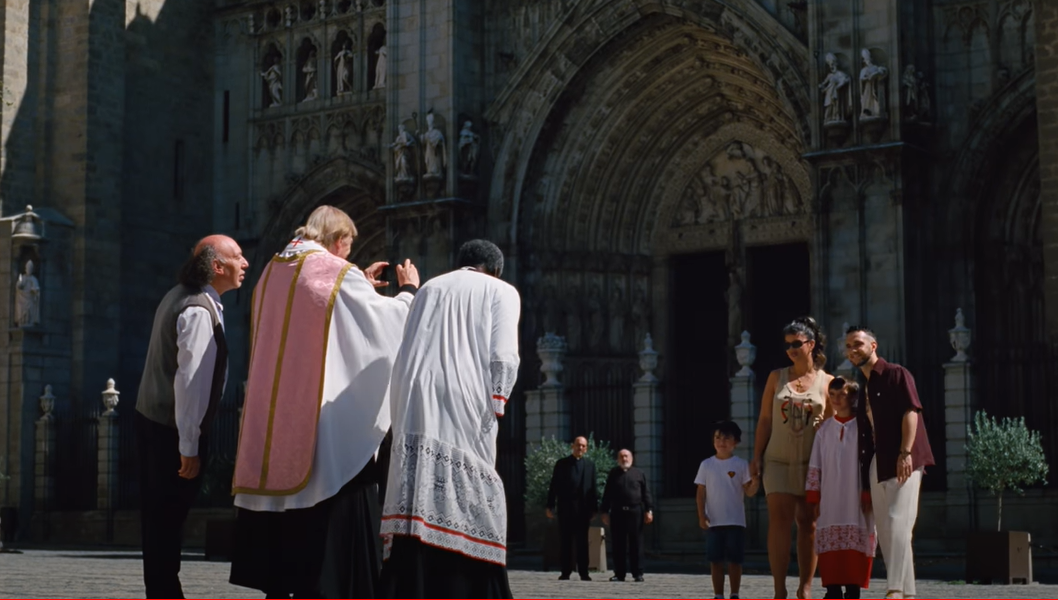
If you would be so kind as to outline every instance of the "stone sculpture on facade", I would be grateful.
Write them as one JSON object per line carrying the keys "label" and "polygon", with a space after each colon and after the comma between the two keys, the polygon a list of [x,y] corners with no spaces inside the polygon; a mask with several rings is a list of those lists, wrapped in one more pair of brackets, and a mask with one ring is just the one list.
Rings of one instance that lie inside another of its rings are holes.
{"label": "stone sculpture on facade", "polygon": [[399,134],[395,140],[390,146],[392,148],[394,156],[394,166],[395,180],[399,183],[414,183],[415,179],[413,168],[413,151],[415,143],[415,138],[408,132],[402,123],[398,127]]}
{"label": "stone sculpture on facade", "polygon": [[19,275],[16,286],[15,301],[16,322],[20,328],[31,327],[40,323],[40,287],[38,279],[33,275],[34,267],[33,260],[28,260],[25,266],[25,272]]}
{"label": "stone sculpture on facade", "polygon": [[280,65],[280,57],[276,56],[269,68],[260,74],[267,84],[270,102],[267,107],[276,107],[282,105],[282,94],[283,90],[282,75]]}
{"label": "stone sculpture on facade", "polygon": [[335,65],[335,77],[336,93],[340,95],[353,92],[353,66],[354,56],[351,50],[351,45],[348,41],[341,50],[336,55],[333,61]]}
{"label": "stone sculpture on facade", "polygon": [[425,170],[424,179],[444,179],[444,170],[447,165],[444,134],[435,125],[435,118],[433,113],[429,112],[426,117],[427,123],[427,130],[422,136],[423,154]]}
{"label": "stone sculpture on facade", "polygon": [[318,99],[318,85],[317,68],[316,64],[317,60],[317,54],[313,49],[310,53],[305,63],[302,68],[302,72],[304,77],[304,97],[303,102],[312,101]]}
{"label": "stone sculpture on facade", "polygon": [[562,362],[567,350],[565,339],[550,332],[548,332],[537,340],[537,353],[541,363],[540,371],[545,375],[545,380],[540,387],[545,388],[562,386],[557,377],[564,369]]}
{"label": "stone sculpture on facade", "polygon": [[658,352],[654,349],[651,335],[647,332],[643,341],[643,348],[639,353],[640,363],[640,369],[644,372],[639,381],[642,382],[654,382],[659,381],[654,372],[658,365]]}
{"label": "stone sculpture on facade", "polygon": [[884,118],[884,83],[888,76],[888,69],[874,64],[869,49],[863,49],[861,53],[862,60],[864,65],[860,72],[860,99],[861,105],[860,120]]}
{"label": "stone sculpture on facade", "polygon": [[739,371],[735,373],[735,377],[752,377],[754,374],[751,368],[756,358],[756,347],[750,342],[751,336],[748,331],[741,331],[741,342],[735,346],[735,350],[736,360],[740,367]]}
{"label": "stone sculpture on facade", "polygon": [[900,81],[904,91],[903,97],[905,118],[912,121],[924,121],[929,119],[931,108],[928,86],[923,73],[917,70],[914,65],[907,65]]}
{"label": "stone sculpture on facade", "polygon": [[384,44],[376,51],[377,57],[375,71],[375,79],[373,89],[386,88],[387,60],[387,48]]}
{"label": "stone sculpture on facade", "polygon": [[953,363],[968,362],[969,358],[965,351],[970,347],[971,341],[971,330],[965,324],[965,318],[961,308],[958,308],[955,317],[955,327],[949,330],[949,337],[952,348],[956,351],[956,355],[949,360]]}
{"label": "stone sculpture on facade", "polygon": [[459,171],[461,176],[466,177],[473,177],[476,172],[480,143],[480,136],[473,131],[473,126],[472,122],[468,120],[464,124],[459,136]]}
{"label": "stone sculpture on facade", "polygon": [[825,59],[828,71],[827,75],[818,88],[823,92],[824,123],[845,123],[850,113],[851,99],[850,76],[838,68],[837,57],[832,53],[827,53]]}

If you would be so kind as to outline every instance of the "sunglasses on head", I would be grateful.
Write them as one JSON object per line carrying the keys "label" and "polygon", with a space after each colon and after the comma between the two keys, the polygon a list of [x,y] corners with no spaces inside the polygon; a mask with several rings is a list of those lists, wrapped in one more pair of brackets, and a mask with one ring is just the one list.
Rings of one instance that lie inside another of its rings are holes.
{"label": "sunglasses on head", "polygon": [[804,340],[796,340],[792,342],[785,342],[785,346],[787,350],[794,349],[799,349],[807,342]]}

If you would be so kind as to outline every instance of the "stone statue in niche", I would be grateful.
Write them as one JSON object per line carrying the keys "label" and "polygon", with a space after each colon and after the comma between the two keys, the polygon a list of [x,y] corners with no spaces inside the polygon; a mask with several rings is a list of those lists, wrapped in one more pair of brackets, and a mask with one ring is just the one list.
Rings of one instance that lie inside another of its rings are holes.
{"label": "stone statue in niche", "polygon": [[347,41],[343,48],[338,52],[334,58],[336,82],[336,93],[340,95],[353,92],[353,64],[354,56],[351,50],[351,44]]}
{"label": "stone statue in niche", "polygon": [[384,44],[376,52],[377,56],[375,74],[375,79],[373,89],[386,88],[387,58],[387,48]]}
{"label": "stone statue in niche", "polygon": [[609,303],[610,327],[609,333],[611,350],[616,353],[624,353],[630,349],[626,347],[625,332],[625,327],[628,316],[628,306],[625,300],[623,292],[619,286],[615,286]]}
{"label": "stone statue in niche", "polygon": [[862,49],[861,56],[864,65],[860,72],[861,111],[860,116],[861,120],[881,118],[883,114],[884,83],[888,76],[888,69],[874,64],[869,49]]}
{"label": "stone statue in niche", "polygon": [[767,156],[762,156],[762,164],[765,169],[765,180],[763,188],[763,212],[767,215],[782,215],[785,211],[786,180],[780,165]]}
{"label": "stone statue in niche", "polygon": [[267,84],[270,100],[268,107],[276,107],[282,105],[282,96],[283,86],[279,55],[273,58],[271,66],[260,74]]}
{"label": "stone statue in niche", "polygon": [[472,126],[472,122],[468,120],[464,124],[459,136],[459,154],[460,158],[459,165],[460,174],[464,176],[472,176],[476,173],[480,143],[480,136],[473,131]]}
{"label": "stone statue in niche", "polygon": [[845,123],[848,117],[851,105],[851,90],[850,86],[851,78],[838,68],[837,59],[833,53],[828,53],[825,58],[828,70],[827,76],[819,86],[824,95],[823,101],[824,111],[824,123]]}
{"label": "stone statue in niche", "polygon": [[924,121],[929,119],[931,108],[928,86],[923,73],[917,70],[914,65],[907,65],[901,80],[901,84],[904,89],[904,107],[906,119],[914,121]]}
{"label": "stone statue in niche", "polygon": [[415,139],[406,129],[405,125],[401,124],[398,127],[399,133],[393,144],[390,145],[393,151],[394,157],[394,164],[395,180],[399,182],[413,182],[415,178],[412,166],[414,161],[412,156]]}
{"label": "stone statue in niche", "polygon": [[34,267],[33,261],[26,261],[25,272],[19,275],[16,285],[15,303],[16,321],[19,327],[30,327],[40,323],[40,287],[38,279],[33,275]]}
{"label": "stone statue in niche", "polygon": [[725,298],[728,304],[728,333],[729,345],[733,345],[739,339],[742,328],[742,314],[741,301],[743,289],[740,277],[740,270],[737,266],[730,269],[729,276],[729,287],[725,294]]}
{"label": "stone statue in niche", "polygon": [[304,88],[305,94],[303,102],[312,101],[318,99],[318,82],[316,62],[317,62],[317,54],[315,50],[312,50],[302,68],[304,79]]}
{"label": "stone statue in niche", "polygon": [[422,135],[423,153],[425,168],[424,178],[443,179],[446,165],[445,136],[435,125],[435,116],[430,111],[427,115],[427,131]]}

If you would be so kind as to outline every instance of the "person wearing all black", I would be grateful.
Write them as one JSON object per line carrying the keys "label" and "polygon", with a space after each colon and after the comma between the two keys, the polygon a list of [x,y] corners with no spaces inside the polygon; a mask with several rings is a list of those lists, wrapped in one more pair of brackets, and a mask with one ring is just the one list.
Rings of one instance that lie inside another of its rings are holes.
{"label": "person wearing all black", "polygon": [[597,510],[596,467],[592,461],[584,457],[587,450],[587,440],[582,436],[573,440],[571,455],[556,461],[549,488],[546,514],[549,519],[555,517],[556,509],[560,527],[561,559],[561,580],[569,580],[574,564],[573,549],[575,545],[577,571],[582,581],[590,581],[589,571],[588,534],[589,525]]}
{"label": "person wearing all black", "polygon": [[611,470],[607,479],[600,509],[603,523],[611,528],[611,535],[614,559],[614,576],[609,581],[625,581],[629,564],[635,582],[643,582],[643,572],[641,567],[643,552],[642,540],[643,526],[653,521],[653,501],[645,476],[642,471],[632,466],[634,457],[629,449],[621,449],[618,454],[618,466]]}

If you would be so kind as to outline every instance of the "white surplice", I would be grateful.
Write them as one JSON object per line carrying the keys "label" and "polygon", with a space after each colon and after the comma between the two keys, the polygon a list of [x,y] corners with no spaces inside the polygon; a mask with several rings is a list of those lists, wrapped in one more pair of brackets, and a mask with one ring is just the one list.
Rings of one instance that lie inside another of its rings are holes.
{"label": "white surplice", "polygon": [[[323,389],[311,475],[306,486],[295,494],[280,496],[236,494],[235,505],[248,510],[274,512],[311,507],[335,495],[365,467],[376,452],[390,426],[389,385],[393,361],[399,348],[406,318],[414,295],[405,291],[392,298],[379,295],[362,271],[354,266],[345,274],[334,304],[327,344]],[[327,251],[319,244],[297,238],[278,256],[285,259],[304,252]]]}
{"label": "white surplice", "polygon": [[816,435],[810,458],[806,487],[806,492],[818,492],[820,496],[820,511],[816,526],[815,547],[817,554],[847,550],[858,552],[867,557],[874,557],[876,544],[874,517],[864,513],[861,507],[861,475],[858,451],[858,427],[855,417],[844,424],[836,418],[828,418],[820,427]]}
{"label": "white surplice", "polygon": [[516,380],[519,361],[517,328],[520,312],[520,298],[515,288],[497,278],[465,268],[434,278],[419,290],[408,317],[405,337],[394,366],[391,390],[394,440],[381,528],[383,535],[407,535],[419,538],[423,543],[491,563],[506,565],[507,512],[503,484],[495,468],[498,420]]}

